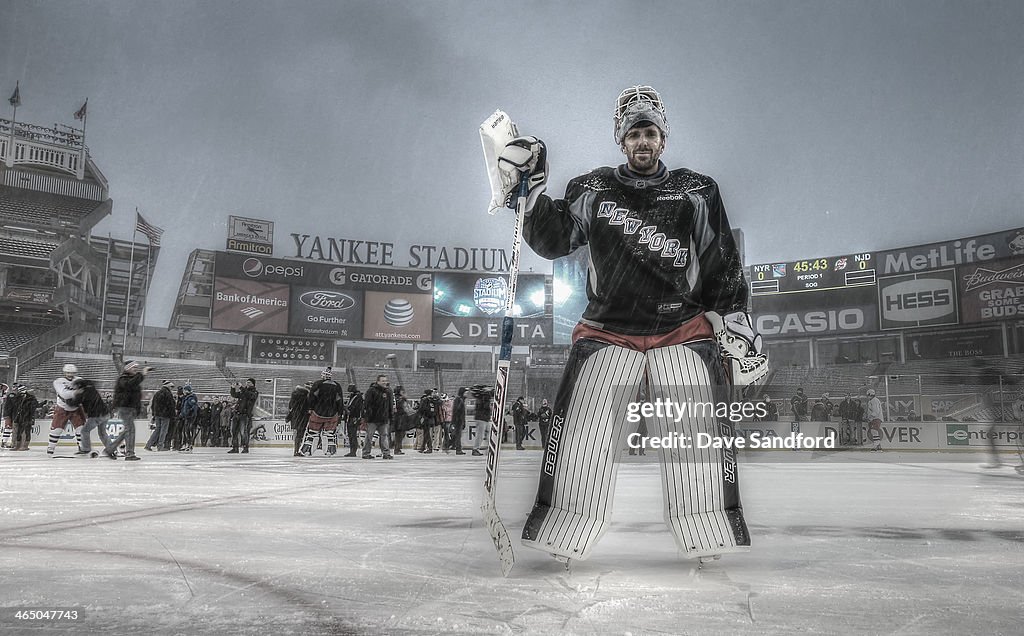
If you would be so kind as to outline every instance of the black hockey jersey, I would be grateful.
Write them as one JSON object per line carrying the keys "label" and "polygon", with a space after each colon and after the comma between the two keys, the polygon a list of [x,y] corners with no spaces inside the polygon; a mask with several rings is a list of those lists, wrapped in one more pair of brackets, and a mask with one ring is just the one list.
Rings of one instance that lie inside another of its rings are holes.
{"label": "black hockey jersey", "polygon": [[582,320],[591,326],[627,335],[650,335],[664,333],[709,309],[723,314],[746,310],[748,291],[738,252],[716,182],[709,177],[684,169],[668,171],[662,163],[657,174],[646,176],[632,174],[626,166],[600,168],[569,181],[564,199],[553,200],[542,194],[524,224],[524,239],[537,254],[552,259],[567,255],[584,245],[590,245],[587,291],[589,303]]}
{"label": "black hockey jersey", "polygon": [[330,379],[322,379],[315,382],[309,389],[308,408],[317,415],[324,418],[340,417],[344,406],[344,396],[342,387],[335,381]]}

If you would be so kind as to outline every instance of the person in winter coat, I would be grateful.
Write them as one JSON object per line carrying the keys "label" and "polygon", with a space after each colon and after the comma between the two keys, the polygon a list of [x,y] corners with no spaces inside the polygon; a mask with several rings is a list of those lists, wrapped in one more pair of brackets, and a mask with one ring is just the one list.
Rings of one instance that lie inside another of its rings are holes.
{"label": "person in winter coat", "polygon": [[182,423],[183,433],[181,452],[192,452],[197,432],[197,424],[200,410],[198,400],[194,393],[191,384],[186,384],[183,388],[184,395],[179,408],[178,416]]}
{"label": "person in winter coat", "polygon": [[392,459],[390,448],[388,431],[395,419],[396,407],[394,396],[389,386],[388,375],[380,374],[364,395],[363,408],[363,417],[366,421],[366,436],[362,452],[362,459],[372,459],[372,445],[374,433],[377,433],[383,459]]}
{"label": "person in winter coat", "polygon": [[515,429],[515,441],[517,450],[524,450],[523,443],[526,437],[528,420],[531,414],[526,406],[524,396],[520,396],[511,407],[511,412]]}
{"label": "person in winter coat", "polygon": [[475,434],[472,455],[477,456],[482,455],[481,449],[486,442],[489,435],[491,412],[494,399],[494,388],[483,385],[477,385],[470,389],[475,400],[474,416],[475,426]]}
{"label": "person in winter coat", "polygon": [[417,449],[420,452],[428,454],[433,452],[432,447],[432,437],[435,427],[438,423],[440,415],[440,400],[433,394],[433,390],[427,389],[421,397],[417,413],[420,417],[420,424],[423,434],[421,447]]}
{"label": "person in winter coat", "polygon": [[307,382],[302,385],[297,385],[291,394],[288,406],[288,412],[285,420],[293,430],[293,456],[298,457],[302,456],[299,449],[304,437],[309,417],[309,407],[308,402],[311,382]]}
{"label": "person in winter coat", "polygon": [[462,448],[462,436],[466,421],[466,403],[465,396],[467,389],[466,387],[460,387],[452,404],[451,435],[451,446],[455,451],[456,455],[464,455],[465,453]]}
{"label": "person in winter coat", "polygon": [[152,367],[145,367],[134,361],[127,361],[124,366],[121,374],[117,380],[115,386],[113,406],[123,424],[123,430],[111,443],[104,452],[110,459],[116,459],[118,447],[123,440],[126,444],[125,455],[125,461],[136,461],[140,458],[135,453],[135,418],[142,410],[141,396],[142,392],[141,387],[147,375],[152,371]]}
{"label": "person in winter coat", "polygon": [[96,429],[101,442],[106,449],[110,444],[110,439],[106,427],[110,412],[102,396],[97,390],[93,382],[84,378],[76,378],[72,385],[76,395],[74,401],[80,406],[86,419],[81,435],[79,454],[89,454],[96,455],[92,452],[91,441],[91,431]]}
{"label": "person in winter coat", "polygon": [[358,450],[358,432],[362,420],[363,400],[363,395],[358,390],[356,384],[350,384],[347,388],[348,395],[346,399],[345,408],[346,432],[349,447],[349,451],[345,457],[353,457],[357,456]]}
{"label": "person in winter coat", "polygon": [[395,388],[396,407],[396,418],[394,423],[391,428],[393,435],[393,447],[395,456],[404,454],[402,446],[409,430],[416,428],[416,421],[418,417],[413,406],[413,402],[406,397],[403,386],[399,386]]}
{"label": "person in winter coat", "polygon": [[172,418],[176,416],[175,407],[174,384],[169,380],[164,380],[160,388],[153,396],[151,400],[152,421],[154,426],[152,433],[144,448],[150,451],[156,450],[168,451],[170,442],[168,437]]}
{"label": "person in winter coat", "polygon": [[13,430],[14,442],[12,450],[19,451],[28,451],[31,438],[31,432],[35,417],[35,412],[39,407],[39,403],[35,397],[33,390],[22,384],[15,384],[9,392],[9,401],[5,401],[5,405],[9,410],[5,411],[4,416],[10,417]]}
{"label": "person in winter coat", "polygon": [[232,446],[228,453],[239,453],[239,447],[241,444],[241,454],[249,453],[249,438],[251,427],[253,411],[259,394],[256,388],[256,379],[248,378],[244,386],[238,383],[231,389],[231,396],[237,399],[232,429]]}
{"label": "person in winter coat", "polygon": [[543,399],[541,408],[537,411],[538,425],[542,439],[543,448],[547,448],[548,441],[553,413],[551,408],[547,399]]}

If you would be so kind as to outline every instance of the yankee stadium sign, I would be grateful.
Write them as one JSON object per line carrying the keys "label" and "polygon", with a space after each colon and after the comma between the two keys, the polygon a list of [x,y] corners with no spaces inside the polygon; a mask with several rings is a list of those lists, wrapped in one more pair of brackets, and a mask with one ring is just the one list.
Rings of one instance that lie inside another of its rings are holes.
{"label": "yankee stadium sign", "polygon": [[357,240],[344,238],[292,233],[294,252],[293,258],[332,263],[439,270],[487,271],[500,272],[508,271],[510,263],[509,255],[505,250],[496,248],[465,247],[453,247],[417,244],[409,246],[404,264],[395,262],[395,243]]}

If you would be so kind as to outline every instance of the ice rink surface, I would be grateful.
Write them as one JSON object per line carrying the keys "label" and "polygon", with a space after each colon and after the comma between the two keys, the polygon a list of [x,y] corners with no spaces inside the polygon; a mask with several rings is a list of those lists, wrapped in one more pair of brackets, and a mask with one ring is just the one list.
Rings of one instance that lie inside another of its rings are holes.
{"label": "ice rink surface", "polygon": [[[614,522],[590,560],[566,568],[549,556],[517,545],[517,567],[505,580],[479,516],[484,457],[407,454],[391,462],[342,458],[293,458],[285,448],[259,449],[248,455],[226,455],[223,449],[200,449],[191,455],[143,452],[140,463],[98,458],[49,459],[38,445],[29,452],[0,454],[0,633],[153,634],[562,634],[1024,634],[1024,478],[1011,468],[982,470],[983,456],[845,452],[771,462],[766,454],[741,462],[741,491],[754,545],[748,554],[730,555],[701,569],[679,557],[662,517],[659,472],[655,458],[626,458],[619,471]],[[532,502],[541,453],[505,451],[502,458],[498,509],[517,538]],[[16,620],[12,608],[71,608],[84,611],[78,622]],[[60,452],[69,456],[74,448],[62,443]]]}

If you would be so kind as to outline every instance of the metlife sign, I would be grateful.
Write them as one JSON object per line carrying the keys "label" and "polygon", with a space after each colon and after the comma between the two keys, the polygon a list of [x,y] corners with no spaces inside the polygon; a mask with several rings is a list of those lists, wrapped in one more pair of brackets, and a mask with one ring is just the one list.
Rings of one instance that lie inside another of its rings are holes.
{"label": "metlife sign", "polygon": [[928,326],[955,325],[959,323],[956,276],[953,268],[945,270],[931,271],[926,273],[884,277],[880,279],[878,285],[880,321],[881,329],[886,330]]}
{"label": "metlife sign", "polygon": [[1024,255],[1024,227],[1010,230],[938,243],[934,243],[878,253],[877,266],[881,268],[881,274],[886,275],[928,271],[975,263],[982,263],[1002,258]]}

